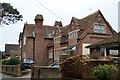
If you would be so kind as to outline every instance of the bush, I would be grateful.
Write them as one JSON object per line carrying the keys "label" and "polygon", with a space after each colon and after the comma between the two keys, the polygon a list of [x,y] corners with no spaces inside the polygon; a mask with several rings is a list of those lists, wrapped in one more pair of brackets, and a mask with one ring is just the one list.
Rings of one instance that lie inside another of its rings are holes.
{"label": "bush", "polygon": [[15,57],[11,57],[10,59],[2,59],[1,62],[2,65],[13,65],[20,64],[20,60]]}
{"label": "bush", "polygon": [[97,77],[97,78],[104,79],[116,72],[118,71],[117,67],[113,65],[109,65],[106,64],[102,65],[98,65],[96,68],[95,66],[93,71],[94,73]]}
{"label": "bush", "polygon": [[90,71],[87,71],[87,67],[89,67],[87,65],[91,62],[88,60],[86,60],[86,57],[81,55],[76,55],[74,56],[73,56],[65,60],[61,63],[61,72],[63,77],[68,77],[75,78],[79,78],[79,79],[84,77],[84,73],[86,74],[90,74],[88,72]]}
{"label": "bush", "polygon": [[20,64],[20,60],[15,57],[11,57],[8,61],[7,65],[8,64],[9,65],[13,65]]}
{"label": "bush", "polygon": [[6,59],[2,59],[1,62],[2,65],[7,65],[8,64],[8,60]]}

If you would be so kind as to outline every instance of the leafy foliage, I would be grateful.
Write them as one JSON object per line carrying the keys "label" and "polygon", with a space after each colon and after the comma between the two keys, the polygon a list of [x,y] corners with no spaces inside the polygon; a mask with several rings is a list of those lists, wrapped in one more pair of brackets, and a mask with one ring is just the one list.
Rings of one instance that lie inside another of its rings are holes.
{"label": "leafy foliage", "polygon": [[20,61],[15,57],[11,57],[8,61],[8,65],[13,65],[20,64]]}
{"label": "leafy foliage", "polygon": [[95,75],[99,78],[108,78],[106,77],[111,75],[109,74],[111,74],[118,71],[117,67],[113,65],[109,65],[106,64],[102,65],[98,65],[96,68],[95,66],[93,71]]}
{"label": "leafy foliage", "polygon": [[12,6],[8,3],[0,3],[1,6],[2,4],[2,7],[0,9],[0,15],[1,19],[0,20],[1,25],[4,24],[6,24],[7,25],[16,23],[18,21],[22,21],[23,16],[21,15],[20,14],[18,10],[13,8],[13,6]]}
{"label": "leafy foliage", "polygon": [[2,59],[1,62],[2,65],[7,65],[8,61],[7,59]]}
{"label": "leafy foliage", "polygon": [[20,64],[20,60],[15,57],[11,57],[10,59],[5,59],[1,60],[2,65],[13,65]]}

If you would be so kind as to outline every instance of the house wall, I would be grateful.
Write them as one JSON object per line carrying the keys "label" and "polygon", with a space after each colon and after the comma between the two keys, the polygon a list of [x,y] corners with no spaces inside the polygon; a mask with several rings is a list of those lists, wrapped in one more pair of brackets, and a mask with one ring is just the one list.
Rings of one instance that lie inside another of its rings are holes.
{"label": "house wall", "polygon": [[44,53],[44,57],[45,55],[44,60],[46,65],[49,64],[49,60],[51,64],[53,62],[53,58],[49,59],[49,51],[51,51],[52,49],[52,54],[53,56],[53,47],[49,48],[47,48],[48,44],[52,41],[49,39],[44,39],[44,47],[45,45]]}
{"label": "house wall", "polygon": [[10,50],[9,52],[10,56],[15,56],[20,55],[20,50],[19,49],[17,50]]}
{"label": "house wall", "polygon": [[27,38],[26,47],[26,59],[32,59],[33,61],[33,51],[34,47],[33,49],[34,39],[32,38]]}
{"label": "house wall", "polygon": [[72,39],[68,39],[68,45],[70,46],[78,44],[77,43],[77,39],[75,38],[70,38]]}
{"label": "house wall", "polygon": [[48,52],[46,53],[48,53],[47,58],[47,64],[49,65],[53,63],[54,63],[54,47],[53,46],[48,48],[47,49]]}

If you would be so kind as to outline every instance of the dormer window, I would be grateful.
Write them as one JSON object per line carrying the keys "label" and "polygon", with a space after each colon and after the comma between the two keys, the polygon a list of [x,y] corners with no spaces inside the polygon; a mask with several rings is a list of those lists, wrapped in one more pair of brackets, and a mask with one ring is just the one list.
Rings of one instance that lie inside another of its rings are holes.
{"label": "dormer window", "polygon": [[93,32],[98,33],[105,33],[106,32],[105,27],[105,25],[100,23],[95,23],[94,25]]}

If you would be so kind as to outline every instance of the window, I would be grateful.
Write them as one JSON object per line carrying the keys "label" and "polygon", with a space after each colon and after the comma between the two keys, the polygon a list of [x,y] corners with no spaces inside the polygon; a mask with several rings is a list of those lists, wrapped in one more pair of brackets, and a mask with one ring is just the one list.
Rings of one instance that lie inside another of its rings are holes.
{"label": "window", "polygon": [[103,56],[104,56],[104,54],[105,48],[100,48],[100,55]]}
{"label": "window", "polygon": [[58,60],[59,61],[60,54],[60,50],[55,50],[54,53],[54,60]]}
{"label": "window", "polygon": [[90,49],[85,47],[90,45],[91,44],[83,43],[82,45],[83,55],[91,54],[90,53]]}
{"label": "window", "polygon": [[24,36],[24,45],[26,45],[26,36]]}
{"label": "window", "polygon": [[56,37],[58,38],[54,38],[54,43],[60,43],[60,37]]}
{"label": "window", "polygon": [[95,24],[94,25],[93,32],[100,33],[105,33],[105,25],[103,24],[97,23]]}
{"label": "window", "polygon": [[53,51],[51,49],[49,52],[49,59],[53,58]]}
{"label": "window", "polygon": [[26,57],[26,53],[24,51],[23,53],[23,57],[25,60]]}
{"label": "window", "polygon": [[69,38],[77,38],[78,36],[78,31],[74,31],[69,33],[68,32]]}

